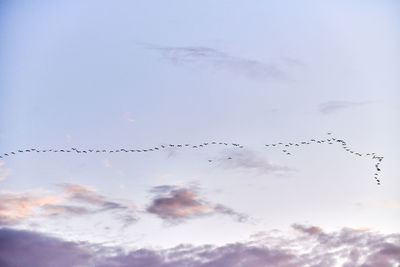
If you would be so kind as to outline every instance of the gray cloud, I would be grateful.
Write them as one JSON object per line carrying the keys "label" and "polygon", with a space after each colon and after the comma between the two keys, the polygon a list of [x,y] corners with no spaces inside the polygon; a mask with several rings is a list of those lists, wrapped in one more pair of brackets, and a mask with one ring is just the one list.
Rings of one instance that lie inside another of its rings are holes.
{"label": "gray cloud", "polygon": [[240,222],[247,221],[248,217],[245,215],[237,212],[232,209],[220,204],[213,204],[200,198],[198,195],[197,190],[193,188],[180,188],[180,187],[164,185],[155,187],[150,191],[156,194],[151,204],[147,209],[147,212],[154,214],[161,218],[166,222],[176,224],[188,219],[205,216],[216,214],[222,214],[230,216]]}
{"label": "gray cloud", "polygon": [[260,172],[267,173],[279,172],[280,173],[296,171],[294,169],[287,166],[276,164],[264,158],[256,152],[246,149],[239,149],[241,150],[232,151],[224,155],[220,160],[224,167],[227,168],[244,169],[260,171]]}
{"label": "gray cloud", "polygon": [[68,242],[39,233],[5,228],[0,229],[0,266],[10,267],[19,266],[45,267],[52,266],[84,266],[111,267],[115,266],[146,267],[170,267],[177,266],[200,267],[239,267],[282,266],[286,267],[311,266],[336,266],[340,263],[347,267],[353,266],[374,267],[397,266],[400,262],[400,234],[381,234],[367,230],[359,230],[347,228],[334,232],[326,232],[319,227],[299,225],[297,224],[292,227],[298,232],[290,235],[275,231],[271,233],[267,232],[256,240],[252,240],[220,246],[206,245],[202,246],[182,245],[168,249],[140,249],[127,251],[120,247],[103,247],[99,245],[82,242]]}
{"label": "gray cloud", "polygon": [[[195,46],[191,47],[190,46],[178,47],[163,46],[146,44],[142,44],[145,48],[160,52],[162,54],[163,58],[177,65],[208,66],[241,74],[247,76],[264,79],[281,79],[279,80],[287,79],[287,75],[277,63],[266,63],[258,60],[239,57],[236,57],[212,48]],[[293,65],[293,63],[286,61],[281,61],[288,65]]]}
{"label": "gray cloud", "polygon": [[327,114],[333,113],[340,110],[352,108],[364,105],[371,103],[367,101],[358,102],[344,101],[328,101],[330,102],[325,102],[320,104],[319,106],[319,110],[321,113],[326,115]]}

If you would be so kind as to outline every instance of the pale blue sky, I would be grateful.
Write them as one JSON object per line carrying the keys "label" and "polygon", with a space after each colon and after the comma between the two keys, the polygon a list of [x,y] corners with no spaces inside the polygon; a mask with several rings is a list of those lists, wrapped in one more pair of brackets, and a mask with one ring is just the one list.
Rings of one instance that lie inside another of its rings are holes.
{"label": "pale blue sky", "polygon": [[[95,215],[91,223],[81,218],[72,219],[64,226],[55,218],[40,218],[39,229],[67,238],[107,242],[116,241],[114,234],[124,242],[134,242],[138,246],[152,245],[173,246],[183,242],[223,244],[247,238],[251,234],[264,229],[283,228],[298,222],[315,224],[330,229],[341,227],[370,227],[382,232],[398,232],[400,216],[399,177],[399,107],[400,63],[399,4],[395,1],[247,1],[239,3],[228,1],[9,1],[0,5],[0,153],[26,148],[98,148],[145,147],[168,143],[198,143],[206,141],[240,142],[261,159],[294,169],[283,174],[208,164],[207,158],[217,159],[227,151],[222,149],[168,153],[103,155],[25,154],[3,160],[3,167],[12,171],[0,185],[1,191],[21,192],[40,188],[58,193],[57,183],[71,183],[92,186],[108,197],[129,200],[143,208],[152,201],[151,187],[161,185],[197,185],[201,196],[213,203],[221,203],[255,219],[249,223],[239,223],[221,215],[194,219],[177,226],[164,226],[160,219],[148,214],[127,229],[85,231],[99,223],[115,225],[108,214]],[[301,148],[289,158],[276,150],[264,150],[265,143],[325,137],[330,131],[361,152],[375,152],[384,156],[381,187],[377,187],[372,177],[374,170],[372,161],[347,154],[338,147],[319,146]],[[15,227],[35,229],[29,222]],[[320,112],[323,105],[331,107],[328,113]]]}

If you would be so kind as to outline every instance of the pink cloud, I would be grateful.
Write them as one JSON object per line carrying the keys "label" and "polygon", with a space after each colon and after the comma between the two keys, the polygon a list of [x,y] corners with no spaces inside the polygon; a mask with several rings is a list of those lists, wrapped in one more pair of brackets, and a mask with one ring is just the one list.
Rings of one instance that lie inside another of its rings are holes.
{"label": "pink cloud", "polygon": [[237,212],[232,209],[220,204],[213,204],[200,198],[197,192],[194,188],[181,188],[173,186],[160,186],[153,188],[153,192],[157,193],[151,204],[147,209],[147,212],[154,214],[168,222],[173,223],[181,222],[187,219],[209,215],[216,214],[223,214],[231,216],[240,221],[245,221],[248,217]]}

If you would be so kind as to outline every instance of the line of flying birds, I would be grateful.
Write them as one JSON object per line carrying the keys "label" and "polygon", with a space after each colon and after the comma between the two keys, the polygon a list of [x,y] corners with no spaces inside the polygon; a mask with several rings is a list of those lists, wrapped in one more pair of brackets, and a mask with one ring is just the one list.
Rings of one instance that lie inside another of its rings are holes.
{"label": "line of flying birds", "polygon": [[[124,153],[132,152],[139,153],[157,151],[168,148],[180,148],[185,147],[197,149],[198,148],[203,148],[209,145],[217,145],[232,146],[236,148],[243,148],[243,145],[236,143],[218,142],[212,141],[214,142],[205,142],[197,145],[185,144],[177,144],[161,145],[157,147],[142,149],[125,149],[123,148],[114,150],[96,149],[80,150],[76,148],[64,149],[36,149],[34,148],[14,151],[0,155],[0,159],[18,154],[19,153],[28,153],[32,152],[41,153],[51,152],[56,153],[75,153],[79,154],[96,153],[117,153],[126,152]],[[330,137],[326,139],[311,139],[307,141],[295,142],[288,142],[284,143],[282,142],[265,144],[265,147],[283,147],[282,152],[288,155],[292,155],[288,148],[296,148],[304,145],[317,144],[340,144],[346,152],[359,156],[367,156],[376,161],[375,167],[376,171],[374,174],[374,178],[378,186],[381,184],[378,173],[382,170],[379,167],[384,157],[377,156],[376,153],[360,153],[351,149],[343,139],[339,139],[332,137],[332,133],[327,133]],[[213,162],[213,159],[208,159],[208,162]],[[231,160],[231,156],[226,159]]]}

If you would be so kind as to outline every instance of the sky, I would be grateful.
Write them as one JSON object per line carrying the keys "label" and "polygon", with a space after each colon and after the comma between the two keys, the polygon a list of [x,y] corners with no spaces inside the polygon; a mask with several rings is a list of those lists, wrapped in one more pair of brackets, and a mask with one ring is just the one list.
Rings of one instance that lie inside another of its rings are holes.
{"label": "sky", "polygon": [[383,0],[325,1],[255,1],[93,1],[0,1],[0,266],[67,266],[186,266],[190,267],[239,266],[400,266],[400,126],[399,76],[400,62],[400,5],[398,1]]}

